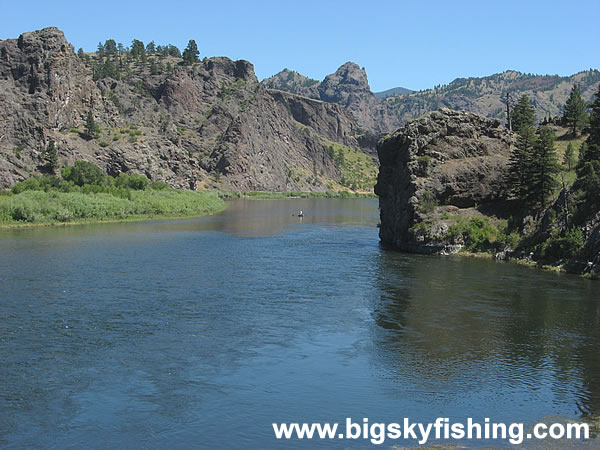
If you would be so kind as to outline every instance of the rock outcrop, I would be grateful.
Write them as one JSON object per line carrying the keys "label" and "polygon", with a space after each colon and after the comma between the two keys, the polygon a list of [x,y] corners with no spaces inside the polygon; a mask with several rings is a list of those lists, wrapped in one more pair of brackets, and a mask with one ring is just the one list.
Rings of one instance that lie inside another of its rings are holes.
{"label": "rock outcrop", "polygon": [[445,238],[451,222],[455,217],[471,217],[479,215],[490,206],[499,205],[506,196],[505,176],[513,137],[497,120],[485,118],[476,114],[445,109],[429,113],[398,130],[391,136],[380,141],[377,148],[380,161],[380,170],[375,191],[379,198],[381,219],[380,238],[382,243],[401,250],[428,253],[450,253],[458,251],[461,247],[460,243],[452,242]]}
{"label": "rock outcrop", "polygon": [[320,99],[319,88],[320,82],[305,76],[295,71],[286,68],[272,77],[264,79],[261,83],[265,88],[284,91],[315,99]]}
{"label": "rock outcrop", "polygon": [[347,62],[334,73],[329,75],[320,83],[288,69],[262,81],[262,85],[268,88],[282,90],[331,103],[339,104],[351,112],[359,127],[365,132],[381,136],[392,131],[403,123],[393,112],[385,101],[377,98],[370,88],[365,70],[352,62]]}
{"label": "rock outcrop", "polygon": [[[266,89],[258,83],[252,63],[220,57],[205,59],[191,66],[179,66],[180,59],[161,60],[151,54],[147,60],[114,56],[83,58],[77,56],[61,31],[56,28],[47,28],[0,42],[0,187],[7,187],[31,175],[49,172],[44,151],[52,140],[58,148],[58,166],[64,166],[81,159],[96,163],[108,173],[136,172],[180,188],[219,188],[235,190],[304,191],[322,191],[340,187],[341,173],[327,149],[331,142],[362,151],[356,121],[350,112],[338,105]],[[84,133],[86,118],[90,112],[102,131],[92,139]],[[120,68],[120,77],[98,76],[98,67],[109,62]]]}

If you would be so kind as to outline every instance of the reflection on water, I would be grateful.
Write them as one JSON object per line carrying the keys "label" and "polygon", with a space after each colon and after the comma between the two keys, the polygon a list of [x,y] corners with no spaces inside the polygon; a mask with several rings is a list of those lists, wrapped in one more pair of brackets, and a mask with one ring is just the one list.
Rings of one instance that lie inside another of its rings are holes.
{"label": "reflection on water", "polygon": [[480,396],[482,401],[493,402],[496,414],[504,410],[508,418],[523,404],[530,404],[533,413],[540,410],[539,399],[545,398],[543,412],[598,417],[600,410],[600,307],[595,284],[578,278],[528,270],[512,265],[464,258],[434,258],[383,252],[378,261],[378,285],[382,294],[373,306],[375,320],[380,329],[374,334],[382,349],[380,363],[401,380],[417,378],[424,394],[439,398],[441,390],[445,398],[453,401],[453,407],[464,402],[464,396]]}
{"label": "reflection on water", "polygon": [[[0,232],[0,344],[2,351],[0,394],[0,445],[100,447],[275,447],[271,422],[342,422],[347,417],[392,423],[405,417],[426,422],[442,417],[534,422],[550,416],[564,418],[597,417],[600,412],[600,303],[595,282],[476,259],[427,257],[383,251],[378,245],[376,200],[297,200],[233,201],[222,214],[196,219],[22,230]],[[296,441],[293,447],[332,447],[328,441]],[[344,446],[365,446],[362,441],[344,441]],[[388,444],[415,445],[409,441]]]}

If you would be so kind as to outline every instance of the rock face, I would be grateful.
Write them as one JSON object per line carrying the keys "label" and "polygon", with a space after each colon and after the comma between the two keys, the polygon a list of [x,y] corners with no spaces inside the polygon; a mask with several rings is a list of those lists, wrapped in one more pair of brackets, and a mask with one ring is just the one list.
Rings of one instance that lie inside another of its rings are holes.
{"label": "rock face", "polygon": [[386,103],[378,99],[371,91],[368,82],[366,72],[354,63],[348,62],[343,65],[333,74],[327,76],[319,87],[319,91],[321,100],[340,104],[350,110],[356,119],[359,126],[366,130],[379,134],[388,132],[398,127],[401,123],[388,107]]}
{"label": "rock face", "polygon": [[[123,66],[119,80],[106,77],[94,80],[91,64],[77,57],[61,31],[56,28],[48,28],[0,42],[0,187],[7,187],[31,175],[48,172],[44,151],[52,139],[57,145],[59,167],[81,159],[96,163],[108,173],[135,172],[180,188],[216,187],[233,190],[306,191],[323,191],[339,185],[341,174],[327,148],[331,141],[360,150],[358,127],[351,113],[338,105],[266,89],[259,84],[251,63],[221,57],[205,59],[191,66],[179,66],[176,58],[168,61],[175,69],[164,69],[164,62],[151,55],[147,60],[112,57],[111,63]],[[99,136],[91,140],[83,131],[89,112],[102,129]],[[93,62],[99,65],[108,61],[95,55]],[[150,70],[153,63],[163,65],[161,70]]]}
{"label": "rock face", "polygon": [[380,160],[380,170],[375,191],[379,198],[381,220],[380,237],[382,243],[401,250],[428,253],[449,253],[457,251],[461,248],[460,244],[448,242],[444,237],[449,227],[448,217],[481,215],[479,211],[492,204],[497,204],[506,197],[504,180],[508,164],[512,134],[503,127],[498,120],[485,118],[476,114],[445,109],[429,113],[398,130],[390,137],[380,141],[377,148]]}
{"label": "rock face", "polygon": [[365,70],[352,62],[347,62],[334,73],[329,75],[320,83],[287,69],[270,78],[263,80],[262,85],[268,88],[282,90],[331,103],[339,104],[351,112],[359,127],[366,132],[380,136],[393,130],[402,124],[385,101],[377,98],[370,88]]}

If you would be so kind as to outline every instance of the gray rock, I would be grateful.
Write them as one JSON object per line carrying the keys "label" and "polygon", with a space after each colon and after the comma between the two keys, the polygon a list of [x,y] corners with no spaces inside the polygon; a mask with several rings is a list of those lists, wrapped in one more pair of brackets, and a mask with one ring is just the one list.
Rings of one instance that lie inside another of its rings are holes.
{"label": "gray rock", "polygon": [[380,141],[377,148],[381,165],[375,192],[379,197],[381,221],[380,236],[382,243],[402,250],[429,253],[452,253],[459,250],[463,243],[445,238],[449,225],[448,216],[470,217],[482,215],[481,210],[506,198],[505,176],[513,137],[497,120],[487,118],[471,113],[442,109],[435,112],[427,114],[398,130],[389,137]]}

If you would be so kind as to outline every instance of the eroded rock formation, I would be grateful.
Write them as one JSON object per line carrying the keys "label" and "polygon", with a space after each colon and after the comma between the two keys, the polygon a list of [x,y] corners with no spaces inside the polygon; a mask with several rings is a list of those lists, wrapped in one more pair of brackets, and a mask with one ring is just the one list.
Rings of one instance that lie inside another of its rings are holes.
{"label": "eroded rock formation", "polygon": [[427,114],[398,130],[391,136],[379,142],[378,151],[380,162],[380,171],[375,191],[379,197],[381,218],[380,237],[383,244],[402,250],[429,253],[455,252],[461,248],[460,244],[450,243],[444,236],[448,230],[451,218],[477,216],[489,205],[499,205],[506,196],[505,176],[513,137],[498,120],[485,118],[476,114],[445,109]]}

